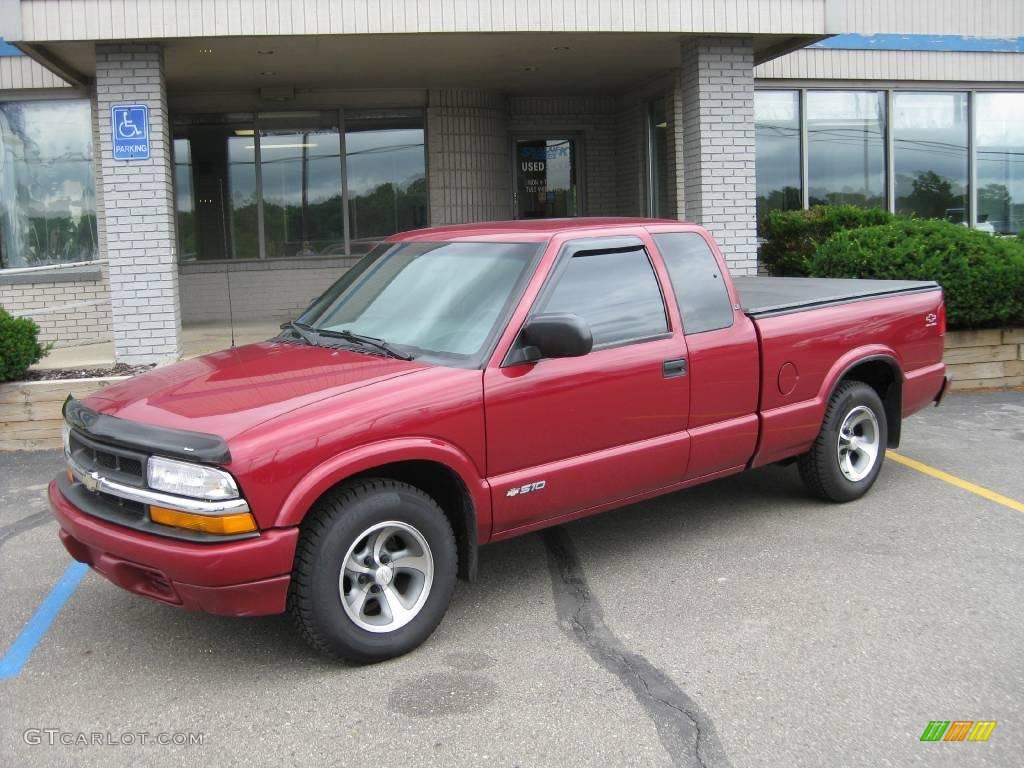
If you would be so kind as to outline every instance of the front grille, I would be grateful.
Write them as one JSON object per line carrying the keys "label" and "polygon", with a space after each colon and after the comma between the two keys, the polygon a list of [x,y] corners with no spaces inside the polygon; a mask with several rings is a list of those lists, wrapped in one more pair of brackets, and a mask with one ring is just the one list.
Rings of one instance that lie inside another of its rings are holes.
{"label": "front grille", "polygon": [[77,465],[89,472],[95,471],[112,480],[126,484],[141,487],[145,487],[145,455],[132,450],[99,442],[85,436],[76,429],[72,429],[69,438],[71,457]]}
{"label": "front grille", "polygon": [[105,519],[125,525],[129,525],[148,520],[148,511],[145,505],[139,502],[126,499],[99,491],[90,491],[83,489],[94,499],[97,505],[107,513]]}

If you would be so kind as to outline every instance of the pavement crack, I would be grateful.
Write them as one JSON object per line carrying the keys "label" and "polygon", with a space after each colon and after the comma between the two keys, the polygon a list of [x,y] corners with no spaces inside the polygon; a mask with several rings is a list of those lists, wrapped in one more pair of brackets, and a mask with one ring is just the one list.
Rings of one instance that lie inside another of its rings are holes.
{"label": "pavement crack", "polygon": [[546,548],[558,619],[566,633],[582,645],[593,659],[622,682],[633,694],[656,728],[660,741],[675,765],[690,768],[728,768],[729,762],[708,716],[669,676],[641,655],[632,651],[606,626],[600,603],[589,587],[573,543],[563,527],[546,529],[541,535]]}
{"label": "pavement crack", "polygon": [[0,547],[8,540],[13,538],[18,535],[55,519],[48,509],[43,511],[31,514],[19,520],[0,528]]}

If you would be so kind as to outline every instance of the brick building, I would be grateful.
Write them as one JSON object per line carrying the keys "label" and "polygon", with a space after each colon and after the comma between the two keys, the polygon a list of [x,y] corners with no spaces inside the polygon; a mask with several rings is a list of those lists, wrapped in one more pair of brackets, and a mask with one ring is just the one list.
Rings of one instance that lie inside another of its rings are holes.
{"label": "brick building", "polygon": [[[1015,233],[1024,223],[1024,46],[1024,2],[979,0],[968,15],[952,0],[844,3],[838,0],[638,0],[525,2],[245,0],[0,0],[0,143],[0,306],[34,318],[58,346],[112,338],[118,361],[170,360],[180,353],[182,324],[225,321],[230,310],[236,320],[280,321],[292,317],[375,242],[396,231],[437,224],[537,216],[642,215],[689,219],[710,228],[737,273],[756,269],[757,217],[766,210],[842,201],[944,217],[1000,233]],[[148,146],[147,158],[118,159],[116,136]]]}

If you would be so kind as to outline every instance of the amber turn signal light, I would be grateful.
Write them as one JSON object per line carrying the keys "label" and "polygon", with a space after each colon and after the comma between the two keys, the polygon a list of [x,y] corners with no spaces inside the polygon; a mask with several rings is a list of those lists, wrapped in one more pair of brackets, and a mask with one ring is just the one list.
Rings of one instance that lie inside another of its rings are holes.
{"label": "amber turn signal light", "polygon": [[216,516],[196,514],[150,505],[149,510],[151,520],[155,523],[193,531],[218,535],[229,535],[247,533],[257,531],[257,526],[252,514],[248,512]]}

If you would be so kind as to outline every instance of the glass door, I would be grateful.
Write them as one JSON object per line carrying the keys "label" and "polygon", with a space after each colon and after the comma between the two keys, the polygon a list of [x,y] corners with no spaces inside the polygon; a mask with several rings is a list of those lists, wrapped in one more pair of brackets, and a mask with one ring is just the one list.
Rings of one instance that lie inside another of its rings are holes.
{"label": "glass door", "polygon": [[581,189],[578,159],[580,138],[568,136],[550,136],[541,138],[518,138],[514,143],[516,185],[515,189],[514,214],[517,219],[571,217],[582,215]]}

